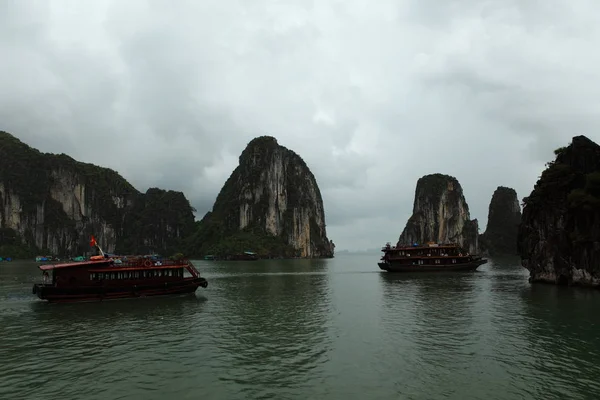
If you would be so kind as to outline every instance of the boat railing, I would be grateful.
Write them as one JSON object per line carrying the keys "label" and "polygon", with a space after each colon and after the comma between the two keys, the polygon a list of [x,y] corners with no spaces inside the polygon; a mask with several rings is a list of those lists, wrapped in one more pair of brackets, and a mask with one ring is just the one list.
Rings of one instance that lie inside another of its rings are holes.
{"label": "boat railing", "polygon": [[113,266],[118,267],[148,267],[146,268],[165,266],[178,266],[185,267],[189,262],[186,260],[171,260],[167,259],[161,260],[139,257],[131,258],[121,258],[119,263],[116,258],[113,263]]}
{"label": "boat railing", "polygon": [[187,259],[172,260],[168,259],[159,260],[146,257],[129,257],[127,258],[120,258],[121,262],[112,264],[114,267],[123,268],[153,268],[168,267],[179,266],[186,269],[194,278],[200,278],[200,273],[191,262]]}

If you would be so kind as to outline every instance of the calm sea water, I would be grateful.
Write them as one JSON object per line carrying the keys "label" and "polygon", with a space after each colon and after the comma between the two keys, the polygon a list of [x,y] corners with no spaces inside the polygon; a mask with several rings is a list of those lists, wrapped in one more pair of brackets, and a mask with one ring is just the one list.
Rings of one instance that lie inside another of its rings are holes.
{"label": "calm sea water", "polygon": [[209,287],[193,295],[171,298],[137,299],[88,304],[51,305],[35,299],[30,286],[41,277],[35,263],[0,263],[0,399],[145,399],[429,399],[600,399],[600,291],[529,285],[526,271],[513,259],[491,261],[474,273],[450,275],[394,275],[378,271],[378,254],[341,255],[331,260],[306,260],[243,262],[194,262],[209,281]]}

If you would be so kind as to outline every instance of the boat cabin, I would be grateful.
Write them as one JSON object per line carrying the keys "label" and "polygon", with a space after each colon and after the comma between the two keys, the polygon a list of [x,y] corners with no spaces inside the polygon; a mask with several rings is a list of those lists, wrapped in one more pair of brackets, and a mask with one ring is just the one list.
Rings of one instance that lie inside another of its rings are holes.
{"label": "boat cabin", "polygon": [[161,261],[152,260],[148,259],[132,259],[115,263],[113,259],[109,259],[59,264],[50,264],[39,266],[44,275],[44,283],[50,283],[56,286],[111,286],[132,285],[148,283],[178,281],[182,279],[187,275],[185,269],[192,277],[200,274],[186,261],[173,261],[169,260]]}
{"label": "boat cabin", "polygon": [[447,244],[429,243],[422,245],[417,244],[401,246],[392,246],[389,242],[382,249],[384,255],[381,259],[382,261],[393,262],[397,264],[416,265],[439,265],[458,264],[468,262],[472,257],[469,253],[463,250],[459,245],[451,243]]}

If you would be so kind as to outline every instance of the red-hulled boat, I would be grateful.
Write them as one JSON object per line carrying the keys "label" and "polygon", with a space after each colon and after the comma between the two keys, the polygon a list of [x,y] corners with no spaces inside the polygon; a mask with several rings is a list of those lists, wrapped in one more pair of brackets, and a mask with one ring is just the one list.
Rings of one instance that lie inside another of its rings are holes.
{"label": "red-hulled boat", "polygon": [[[44,283],[34,285],[32,291],[41,299],[51,302],[84,302],[149,296],[193,293],[200,287],[207,288],[207,282],[189,260],[159,260],[153,257],[143,256],[115,258],[105,255],[99,247],[101,255],[91,257],[89,261],[57,264],[46,264],[39,267],[43,271]],[[93,237],[91,243],[97,246]],[[186,277],[185,270],[191,275]]]}

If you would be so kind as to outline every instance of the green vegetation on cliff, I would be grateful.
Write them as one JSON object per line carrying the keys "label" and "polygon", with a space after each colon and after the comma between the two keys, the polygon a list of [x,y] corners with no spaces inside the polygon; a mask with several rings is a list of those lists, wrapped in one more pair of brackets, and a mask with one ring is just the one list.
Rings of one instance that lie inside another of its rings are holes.
{"label": "green vegetation on cliff", "polygon": [[26,245],[22,242],[20,237],[12,228],[0,228],[0,257],[11,257],[15,259],[21,259],[34,257],[37,249]]}
{"label": "green vegetation on cliff", "polygon": [[[239,165],[232,173],[223,186],[217,197],[212,210],[197,225],[196,231],[188,241],[186,248],[189,254],[196,256],[210,254],[223,257],[248,251],[253,251],[263,257],[332,256],[332,248],[325,234],[323,203],[315,178],[302,158],[292,151],[278,144],[275,138],[268,136],[261,136],[250,141],[239,157]],[[301,235],[309,236],[309,249],[304,242],[296,248],[294,244]]]}
{"label": "green vegetation on cliff", "polygon": [[216,225],[221,225],[217,222],[215,223],[198,224],[196,233],[188,240],[187,248],[190,255],[198,257],[206,255],[213,255],[221,257],[226,257],[231,255],[240,254],[246,251],[250,251],[254,252],[262,258],[277,257],[289,258],[299,256],[298,251],[284,241],[283,238],[267,234],[256,228],[250,228],[241,230],[233,231],[222,229],[222,225],[218,227]]}
{"label": "green vegetation on cliff", "polygon": [[568,197],[568,204],[570,208],[583,208],[591,211],[592,210],[600,207],[600,172],[593,172],[585,175],[585,185],[581,188],[575,188],[570,191]]}
{"label": "green vegetation on cliff", "polygon": [[600,146],[584,136],[575,136],[569,146],[560,148],[555,151],[556,159],[548,164],[546,170],[542,173],[531,194],[525,199],[522,219],[519,230],[518,247],[523,266],[529,270],[531,281],[542,281],[560,284],[575,284],[600,286],[600,249],[597,245],[600,241]]}
{"label": "green vegetation on cliff", "polygon": [[165,254],[173,254],[179,252],[184,246],[184,240],[194,232],[194,210],[182,192],[168,191],[156,188],[151,188],[143,195],[138,195],[134,200],[133,205],[124,218],[123,233],[117,242],[117,253],[146,253],[161,252]]}
{"label": "green vegetation on cliff", "polygon": [[[150,188],[146,194],[142,194],[114,170],[80,162],[64,154],[57,155],[43,153],[25,144],[9,133],[0,131],[0,228],[14,231],[14,238],[0,242],[0,256],[30,257],[32,253],[52,253],[63,256],[77,255],[90,250],[88,242],[91,234],[101,238],[103,229],[110,227],[115,233],[115,238],[107,238],[119,252],[133,253],[149,251],[164,253],[172,252],[181,247],[184,236],[191,234],[194,224],[193,210],[183,193]],[[65,210],[72,210],[70,216]]]}

